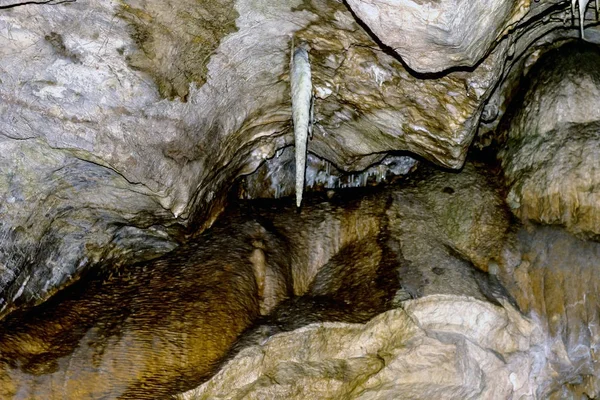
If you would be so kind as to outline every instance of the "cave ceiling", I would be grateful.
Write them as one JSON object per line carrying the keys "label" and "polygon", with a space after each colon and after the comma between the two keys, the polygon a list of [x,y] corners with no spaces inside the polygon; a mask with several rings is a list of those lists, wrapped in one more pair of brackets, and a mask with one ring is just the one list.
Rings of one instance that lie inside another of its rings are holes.
{"label": "cave ceiling", "polygon": [[[35,304],[75,277],[86,266],[118,260],[124,262],[152,257],[170,250],[189,230],[208,227],[225,205],[227,195],[238,177],[250,174],[292,144],[289,65],[293,42],[308,45],[314,94],[314,127],[308,150],[317,160],[325,160],[341,172],[362,171],[398,152],[404,157],[428,161],[448,169],[461,169],[472,142],[484,147],[490,142],[521,76],[553,44],[580,38],[579,16],[573,14],[570,1],[499,0],[483,2],[463,0],[417,1],[337,0],[181,0],[125,0],[108,2],[77,1],[36,4],[2,2],[0,9],[0,228],[0,314],[5,314],[16,304]],[[592,3],[586,5],[585,38],[591,42],[600,42]]]}

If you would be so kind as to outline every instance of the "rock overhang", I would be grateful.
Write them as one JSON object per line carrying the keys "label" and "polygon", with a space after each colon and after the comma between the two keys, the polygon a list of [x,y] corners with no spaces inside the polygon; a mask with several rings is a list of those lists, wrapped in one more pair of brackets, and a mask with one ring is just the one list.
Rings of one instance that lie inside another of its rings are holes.
{"label": "rock overhang", "polygon": [[[0,21],[7,34],[3,39],[0,132],[3,172],[2,207],[3,219],[2,298],[5,312],[13,302],[36,303],[88,265],[132,253],[142,237],[159,237],[161,252],[174,247],[180,226],[208,227],[221,210],[231,185],[240,175],[251,173],[280,149],[291,144],[288,64],[292,38],[309,43],[315,94],[315,128],[308,150],[346,171],[363,170],[393,151],[408,151],[444,167],[458,169],[463,165],[468,149],[479,128],[481,115],[492,101],[497,109],[485,113],[490,127],[501,118],[513,77],[543,43],[580,35],[571,21],[569,2],[497,1],[484,7],[463,1],[423,2],[378,2],[386,7],[411,8],[399,21],[421,18],[419,27],[429,32],[420,43],[410,39],[418,30],[404,35],[387,25],[381,29],[370,23],[373,13],[362,9],[375,1],[294,1],[272,2],[240,0],[219,2],[220,8],[200,2],[176,3],[123,1],[118,3],[30,5],[3,10]],[[43,245],[57,251],[45,252],[40,246],[47,233],[68,239],[68,247],[51,240]],[[594,26],[585,28],[588,41],[599,37]],[[212,12],[222,24],[202,24],[210,20]],[[106,245],[113,248],[114,256],[105,252]],[[423,46],[428,40],[432,46],[427,52]],[[92,196],[104,192],[102,199]]]}

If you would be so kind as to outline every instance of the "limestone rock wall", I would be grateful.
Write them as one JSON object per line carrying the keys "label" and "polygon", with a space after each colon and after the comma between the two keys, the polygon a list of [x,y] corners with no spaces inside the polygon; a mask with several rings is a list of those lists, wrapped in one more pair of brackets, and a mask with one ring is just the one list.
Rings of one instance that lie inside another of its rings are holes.
{"label": "limestone rock wall", "polygon": [[[328,243],[343,237],[345,246],[359,246],[363,239],[351,237],[354,231],[367,237],[386,232],[386,243],[396,254],[396,259],[385,263],[385,268],[395,268],[402,288],[393,296],[399,308],[377,316],[365,325],[337,323],[314,324],[269,338],[265,342],[242,351],[213,378],[197,389],[181,396],[187,399],[218,398],[393,398],[504,398],[536,392],[539,384],[529,379],[536,367],[531,353],[537,354],[539,345],[544,341],[544,331],[513,308],[510,297],[495,280],[475,268],[472,261],[482,266],[501,258],[503,238],[508,234],[509,220],[497,183],[486,179],[486,171],[467,164],[461,173],[443,172],[424,168],[402,185],[352,200],[339,200],[345,213],[332,205],[324,217],[319,217],[319,209],[327,207],[325,203],[305,214],[300,214],[292,227],[282,211],[272,214],[257,211],[261,216],[273,220],[274,227],[307,253],[297,255],[296,259],[316,261],[310,254],[320,253],[315,249],[339,249],[343,246]],[[313,269],[317,270],[335,254],[322,254],[323,258]],[[341,259],[352,272],[355,259]]]}
{"label": "limestone rock wall", "polygon": [[564,230],[556,227],[541,227],[534,229],[522,229],[508,242],[501,258],[499,274],[521,309],[547,336],[538,358],[539,368],[545,368],[547,379],[540,381],[539,393],[545,394],[542,398],[560,399],[565,398],[597,398],[600,394],[600,375],[598,353],[600,345],[598,288],[600,284],[599,274],[600,264],[600,243],[578,239]]}
{"label": "limestone rock wall", "polygon": [[[598,276],[600,243],[578,239],[563,229],[552,227],[513,230],[503,243],[500,256],[490,263],[492,273],[505,284],[507,291],[492,290],[481,296],[485,278],[470,271],[464,257],[457,258],[455,253],[442,253],[435,243],[447,243],[444,235],[426,225],[413,237],[405,235],[396,238],[403,244],[401,253],[409,264],[398,269],[403,287],[398,294],[399,308],[381,314],[365,324],[319,323],[276,335],[243,350],[209,381],[197,388],[181,395],[182,399],[235,398],[383,398],[396,397],[422,399],[434,398],[451,399],[510,398],[539,399],[596,398],[600,393],[597,351],[600,341],[598,329]],[[401,296],[416,282],[411,277],[420,276],[420,291],[411,291],[417,299],[407,300]],[[504,217],[489,210],[483,214],[500,223]],[[419,222],[419,216],[404,214],[403,220]],[[399,208],[407,207],[404,201],[395,200]],[[430,190],[429,199],[442,197]],[[413,198],[409,191],[402,191],[406,199]]]}
{"label": "limestone rock wall", "polygon": [[535,326],[513,310],[509,311],[472,299],[453,296],[438,295],[407,302],[404,309],[396,309],[380,315],[364,325],[358,324],[327,323],[308,327],[275,336],[263,346],[249,348],[242,352],[210,381],[199,388],[179,397],[185,399],[235,399],[284,398],[301,399],[310,398],[383,399],[393,397],[420,399],[436,398],[451,399],[504,398],[527,395],[533,391],[528,376],[531,368],[523,354],[532,346],[531,333]]}
{"label": "limestone rock wall", "polygon": [[[387,152],[408,151],[447,168],[461,168],[489,98],[505,86],[499,85],[524,48],[560,25],[569,35],[578,30],[567,17],[571,11],[566,2],[539,2],[497,0],[484,7],[465,2],[375,4],[391,16],[402,14],[401,26],[384,19],[380,27],[373,24],[372,2],[322,0],[273,2],[248,0],[194,1],[123,0],[112,2],[3,3],[0,13],[0,215],[0,317],[16,305],[37,304],[92,265],[149,258],[173,248],[186,233],[208,227],[224,207],[226,196],[236,178],[253,172],[268,158],[291,143],[288,64],[292,41],[307,43],[313,70],[315,94],[315,130],[308,150],[344,171],[361,171],[386,158]],[[395,42],[406,33],[408,23],[423,41]],[[587,27],[589,40],[594,40],[593,28]]]}
{"label": "limestone rock wall", "polygon": [[546,224],[560,224],[566,226],[569,231],[587,237],[600,237],[600,167],[598,162],[600,147],[600,71],[597,67],[600,62],[600,52],[594,46],[568,44],[561,48],[547,53],[530,71],[521,96],[515,103],[512,117],[503,132],[508,139],[506,148],[501,155],[507,183],[511,187],[506,200],[514,213],[524,221],[533,221]]}

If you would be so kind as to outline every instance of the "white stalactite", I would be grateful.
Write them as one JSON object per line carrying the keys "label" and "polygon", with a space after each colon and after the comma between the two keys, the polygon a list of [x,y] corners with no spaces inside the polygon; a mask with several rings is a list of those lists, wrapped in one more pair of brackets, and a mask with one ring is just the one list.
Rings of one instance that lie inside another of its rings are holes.
{"label": "white stalactite", "polygon": [[294,50],[291,63],[291,76],[292,116],[294,129],[296,171],[296,201],[297,207],[301,206],[304,185],[306,164],[308,135],[311,128],[311,107],[312,93],[311,70],[307,49],[299,47]]}
{"label": "white stalactite", "polygon": [[[584,32],[584,27],[585,13],[588,6],[590,0],[571,0],[571,8],[573,17],[575,20],[575,7],[577,3],[579,10],[579,20],[581,36],[582,39],[585,39]],[[600,12],[600,0],[595,0],[597,17],[598,19]]]}

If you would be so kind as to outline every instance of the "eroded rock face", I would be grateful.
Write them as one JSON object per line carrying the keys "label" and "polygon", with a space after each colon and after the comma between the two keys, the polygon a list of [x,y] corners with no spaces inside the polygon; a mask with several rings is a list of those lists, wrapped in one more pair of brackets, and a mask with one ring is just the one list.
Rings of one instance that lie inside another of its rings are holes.
{"label": "eroded rock face", "polygon": [[2,200],[0,207],[0,317],[10,310],[14,302],[18,304],[36,302],[77,277],[79,267],[109,263],[116,266],[155,257],[171,250],[178,245],[177,235],[170,217],[143,188],[133,191],[131,183],[110,169],[74,157],[67,152],[49,148],[45,142],[39,139],[11,140],[0,135],[0,196]]}
{"label": "eroded rock face", "polygon": [[600,151],[600,71],[597,67],[600,62],[600,52],[596,46],[568,44],[563,48],[547,53],[529,73],[523,96],[516,104],[514,114],[506,132],[508,139],[506,150],[501,154],[506,177],[511,189],[506,200],[515,214],[525,221],[529,220],[547,224],[562,224],[570,231],[588,237],[598,237],[600,233],[600,167],[598,163]]}
{"label": "eroded rock face", "polygon": [[120,268],[108,267],[91,272],[41,305],[26,311],[18,311],[6,317],[0,324],[0,398],[67,400],[118,398],[136,400],[166,398],[173,393],[194,387],[213,374],[214,367],[236,339],[261,313],[265,314],[291,294],[290,257],[285,238],[270,231],[253,219],[232,213],[195,240],[185,244],[161,258]]}
{"label": "eroded rock face", "polygon": [[[293,250],[294,259],[301,260],[321,249],[340,249],[330,255],[323,254],[320,267],[316,257],[308,258],[317,265],[312,276],[299,278],[302,282],[311,281],[294,304],[282,303],[276,312],[240,339],[245,345],[264,340],[272,333],[296,329],[290,333],[275,336],[262,345],[243,351],[214,378],[196,391],[187,393],[185,398],[256,398],[288,396],[294,398],[343,398],[400,396],[422,398],[476,398],[497,393],[507,396],[533,390],[527,378],[533,366],[521,364],[530,361],[523,353],[535,346],[539,333],[532,333],[535,327],[511,307],[503,309],[488,302],[509,304],[511,300],[496,280],[475,269],[470,259],[487,264],[498,257],[509,223],[498,187],[485,179],[484,172],[468,164],[461,174],[422,170],[401,188],[383,190],[361,198],[341,200],[334,196],[331,203],[345,204],[345,213],[324,203],[301,215],[291,229],[284,213],[260,214],[273,220],[273,226],[299,248],[309,250],[306,254]],[[394,269],[401,286],[397,293],[387,293],[404,308],[380,315],[366,325],[334,324],[329,323],[297,328],[315,321],[366,321],[379,304],[374,298],[382,295],[376,279],[371,276],[373,262],[381,269]],[[431,374],[439,375],[439,385],[431,388]],[[371,283],[376,286],[367,294],[360,287]],[[356,269],[365,269],[365,277],[352,276]],[[506,386],[511,378],[521,386]],[[502,362],[493,351],[507,356]],[[325,207],[330,211],[322,216],[318,211]],[[412,297],[420,300],[401,302]],[[469,218],[482,223],[468,223]]]}
{"label": "eroded rock face", "polygon": [[[340,191],[329,201],[308,198],[304,208],[298,213],[291,201],[246,202],[228,212],[209,230],[163,257],[144,263],[102,269],[87,275],[40,306],[11,314],[0,323],[0,396],[55,399],[97,397],[151,398],[189,389],[210,376],[216,364],[239,334],[258,317],[259,312],[287,316],[294,325],[321,316],[331,318],[328,308],[332,302],[335,306],[336,320],[364,322],[404,299],[438,293],[467,295],[480,301],[503,299],[504,294],[466,259],[475,250],[478,261],[494,257],[498,248],[476,245],[480,239],[488,243],[504,236],[507,225],[499,221],[495,226],[464,223],[464,229],[447,232],[448,215],[457,216],[455,206],[459,204],[462,212],[484,222],[502,217],[501,196],[496,187],[486,184],[485,173],[469,164],[460,175],[423,167],[415,181],[365,194],[360,191]],[[300,306],[289,310],[279,308],[278,303],[290,295],[292,287]],[[315,304],[314,315],[304,304]]]}
{"label": "eroded rock face", "polygon": [[[241,16],[234,21],[237,32],[204,32],[197,28],[184,32],[179,25],[170,30],[173,8],[162,8],[160,13],[145,14],[141,8],[158,11],[163,3],[96,3],[87,5],[77,2],[51,6],[23,6],[1,11],[0,25],[12,34],[2,37],[0,137],[3,179],[0,194],[3,217],[1,275],[2,315],[13,302],[39,302],[71,276],[76,276],[93,260],[111,262],[100,249],[113,246],[122,254],[129,252],[139,259],[150,253],[172,249],[175,243],[163,232],[167,245],[150,250],[132,244],[137,237],[151,238],[176,222],[175,216],[197,215],[197,227],[210,225],[223,206],[224,196],[235,176],[253,171],[263,159],[285,143],[280,135],[264,140],[289,122],[287,112],[277,117],[281,104],[287,104],[286,83],[280,80],[287,68],[287,51],[290,35],[309,21],[308,13],[290,11],[297,2],[280,3],[252,12],[252,1],[217,8],[220,16]],[[171,78],[172,71],[190,68],[181,43],[202,39],[221,47],[213,52],[188,54],[193,60],[202,59],[207,70],[182,87],[180,74]],[[196,16],[213,20],[206,10],[217,12],[212,2],[207,9],[195,1],[181,21],[196,24]],[[186,97],[188,102],[164,100],[161,95]],[[65,193],[58,191],[56,174],[66,183]],[[137,69],[154,72],[155,81]],[[272,89],[259,98],[263,85]],[[180,63],[165,72],[165,64]],[[272,112],[255,113],[264,106]],[[243,124],[245,134],[235,135]],[[61,245],[62,238],[68,238],[68,245]],[[167,51],[179,52],[171,58]],[[59,241],[50,241],[49,233]],[[247,79],[258,74],[261,79]],[[87,193],[95,193],[90,201]]]}
{"label": "eroded rock face", "polygon": [[538,368],[546,378],[541,380],[538,393],[545,394],[539,398],[597,398],[600,394],[600,375],[598,355],[600,344],[598,289],[600,285],[600,244],[593,241],[584,241],[571,235],[563,229],[552,227],[540,227],[533,229],[521,229],[507,245],[500,263],[500,276],[519,306],[545,333],[546,339],[538,360]]}
{"label": "eroded rock face", "polygon": [[311,326],[275,336],[264,345],[250,348],[242,352],[208,383],[180,397],[185,399],[298,398],[380,398],[399,397],[421,399],[434,398],[449,399],[503,398],[530,394],[533,388],[527,376],[531,369],[523,354],[536,343],[532,338],[533,325],[516,312],[464,297],[438,295],[407,302],[404,309],[397,309],[380,315],[365,325],[357,324],[327,323]]}
{"label": "eroded rock face", "polygon": [[530,6],[530,0],[512,1],[514,2],[492,1],[481,3],[476,3],[466,0],[420,1],[399,1],[349,0],[348,3],[356,14],[373,32],[380,40],[400,55],[405,62],[414,70],[423,73],[439,72],[454,67],[475,65],[509,28],[523,18]]}
{"label": "eroded rock face", "polygon": [[[210,226],[223,207],[230,189],[237,177],[251,173],[279,149],[291,145],[288,65],[292,39],[308,45],[315,91],[315,133],[308,150],[346,172],[361,171],[384,159],[389,151],[409,151],[445,167],[461,168],[486,102],[517,56],[546,32],[571,25],[563,9],[552,2],[537,3],[496,1],[483,8],[464,1],[410,4],[418,21],[435,20],[449,34],[426,35],[413,52],[405,45],[399,53],[390,52],[366,27],[371,24],[355,2],[349,2],[354,12],[335,0],[294,0],[273,2],[242,0],[172,2],[125,0],[119,2],[23,4],[0,9],[0,29],[7,34],[0,37],[0,165],[3,171],[0,180],[0,239],[0,318],[16,306],[37,304],[91,266],[149,259],[174,248],[185,233]],[[417,75],[410,68],[417,54],[431,53],[422,61],[445,60],[446,64],[426,69],[445,72]],[[465,23],[489,21],[489,30],[477,23],[472,36],[455,36]],[[438,42],[459,44],[454,54]],[[387,32],[390,38],[406,32],[402,30]]]}
{"label": "eroded rock face", "polygon": [[[483,301],[470,296],[481,288],[481,277],[470,278],[470,273],[448,254],[445,258],[429,256],[428,264],[415,262],[410,268],[398,269],[401,277],[431,269],[431,260],[436,260],[438,266],[452,268],[453,272],[438,280],[427,280],[421,293],[426,297],[400,302],[401,308],[377,316],[365,325],[336,323],[318,323],[276,335],[242,351],[213,378],[198,388],[181,395],[183,399],[288,397],[293,398],[333,397],[346,398],[387,398],[391,397],[460,399],[499,398],[516,397],[530,399],[595,398],[600,394],[597,352],[600,341],[598,329],[598,276],[600,244],[579,239],[561,229],[546,226],[529,230],[522,229],[509,236],[493,270],[506,284],[511,296],[497,291]],[[402,256],[411,257],[410,249],[403,245]]]}
{"label": "eroded rock face", "polygon": [[[500,256],[503,240],[509,227],[508,217],[499,187],[487,176],[484,170],[468,163],[461,173],[444,172],[425,167],[409,181],[401,182],[394,186],[377,189],[366,195],[358,191],[335,191],[329,201],[323,201],[318,198],[307,198],[305,207],[298,212],[292,224],[289,216],[294,213],[292,203],[268,202],[266,207],[260,203],[252,211],[270,221],[281,235],[293,238],[292,250],[299,265],[294,272],[307,275],[294,277],[295,294],[303,294],[319,269],[344,246],[367,237],[376,237],[381,230],[388,230],[407,261],[428,272],[414,276],[414,280],[406,279],[404,284],[414,289],[416,295],[423,295],[422,289],[448,277],[431,271],[431,265],[444,264],[450,255],[453,260],[457,256],[470,260],[481,270],[486,271],[489,262]],[[448,275],[460,270],[460,266],[453,265],[446,268]]]}

